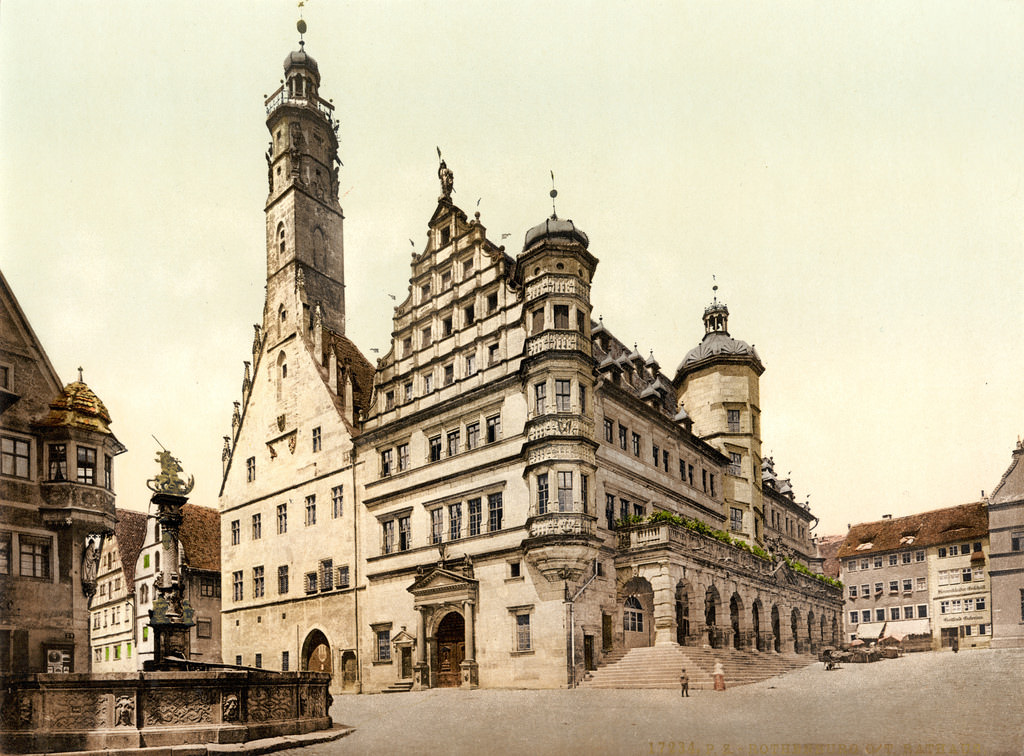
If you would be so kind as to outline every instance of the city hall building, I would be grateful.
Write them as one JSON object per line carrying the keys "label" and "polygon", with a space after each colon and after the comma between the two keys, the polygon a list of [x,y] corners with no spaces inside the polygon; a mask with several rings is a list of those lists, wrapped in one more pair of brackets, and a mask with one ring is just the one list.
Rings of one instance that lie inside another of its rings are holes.
{"label": "city hall building", "polygon": [[222,639],[224,661],[274,668],[331,671],[338,692],[457,686],[554,688],[573,685],[615,651],[649,645],[733,647],[769,654],[809,653],[840,640],[842,597],[837,586],[811,572],[813,516],[761,457],[759,378],[765,368],[753,347],[729,335],[727,306],[716,298],[703,311],[704,336],[670,373],[591,316],[591,290],[599,276],[597,251],[579,225],[553,215],[529,230],[515,255],[490,240],[482,223],[452,203],[452,171],[441,161],[436,210],[426,222],[428,241],[410,259],[409,296],[394,309],[391,349],[372,365],[345,333],[343,215],[339,200],[337,120],[322,94],[319,66],[302,48],[285,58],[283,86],[268,99],[267,295],[224,447],[224,475],[220,500],[223,586]]}

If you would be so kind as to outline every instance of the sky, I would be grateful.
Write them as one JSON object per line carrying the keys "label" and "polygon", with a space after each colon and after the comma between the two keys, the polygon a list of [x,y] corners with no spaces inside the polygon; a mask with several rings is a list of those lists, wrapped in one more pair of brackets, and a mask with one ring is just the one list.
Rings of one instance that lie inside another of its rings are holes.
{"label": "sky", "polygon": [[[372,2],[306,1],[306,50],[319,62],[322,95],[333,100],[340,123],[348,334],[371,360],[388,350],[394,304],[408,291],[410,238],[421,248],[437,194],[437,146],[455,175],[455,202],[470,214],[477,208],[490,238],[518,254],[526,230],[550,215],[551,170],[558,188],[557,211],[586,230],[599,263],[592,292],[593,311],[618,338],[656,356],[669,376],[703,334],[701,315],[717,282],[733,336],[755,345],[766,367],[761,383],[763,449],[820,519],[817,535],[845,533],[847,524],[974,501],[997,485],[1024,424],[1024,2],[703,2],[379,0]],[[264,302],[265,97],[279,85],[284,57],[298,46],[295,1],[144,2],[5,0],[0,8],[0,265],[63,382],[75,381],[78,367],[112,414],[114,433],[129,450],[115,461],[118,506],[145,509],[159,439],[197,480],[191,502],[217,507],[222,447]]]}

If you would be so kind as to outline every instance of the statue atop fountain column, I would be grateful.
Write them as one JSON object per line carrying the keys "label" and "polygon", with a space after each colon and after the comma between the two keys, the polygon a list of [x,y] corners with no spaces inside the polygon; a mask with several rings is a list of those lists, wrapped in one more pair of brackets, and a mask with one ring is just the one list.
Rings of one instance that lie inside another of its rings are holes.
{"label": "statue atop fountain column", "polygon": [[181,509],[194,485],[194,479],[190,476],[187,483],[178,475],[183,471],[180,462],[165,449],[156,454],[161,467],[161,473],[146,483],[153,492],[151,500],[157,511],[156,517],[160,525],[163,570],[155,589],[156,594],[149,615],[154,634],[154,659],[145,663],[145,668],[161,670],[178,669],[190,658],[190,631],[194,623],[194,610],[183,596],[179,571],[179,532],[182,520]]}

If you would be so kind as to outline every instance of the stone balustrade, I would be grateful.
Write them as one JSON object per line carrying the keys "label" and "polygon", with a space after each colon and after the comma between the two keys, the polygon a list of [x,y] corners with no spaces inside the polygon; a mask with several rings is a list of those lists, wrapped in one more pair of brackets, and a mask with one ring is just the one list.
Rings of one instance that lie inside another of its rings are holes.
{"label": "stone balustrade", "polygon": [[542,536],[561,535],[571,535],[596,536],[596,517],[580,512],[549,512],[541,515],[535,515],[529,519],[529,537],[534,538]]}
{"label": "stone balustrade", "polygon": [[544,438],[574,436],[588,438],[594,438],[594,421],[579,415],[541,415],[528,421],[526,431],[528,441],[536,441]]}
{"label": "stone balustrade", "polygon": [[545,294],[562,294],[579,297],[589,301],[590,293],[590,286],[578,277],[571,275],[560,275],[548,274],[534,280],[526,286],[525,297],[527,301],[531,301]]}
{"label": "stone balustrade", "polygon": [[[769,579],[778,567],[777,562],[764,559],[734,545],[724,543],[716,539],[675,524],[662,522],[632,525],[618,530],[618,546],[620,553],[624,553],[655,548],[666,548],[713,565],[728,566],[730,570],[743,573],[749,576]],[[841,590],[818,579],[789,569],[790,577],[800,589],[818,595],[842,598]]]}
{"label": "stone balustrade", "polygon": [[532,356],[549,351],[580,351],[590,354],[590,344],[583,334],[570,330],[568,331],[549,331],[529,338],[526,343],[526,355]]}

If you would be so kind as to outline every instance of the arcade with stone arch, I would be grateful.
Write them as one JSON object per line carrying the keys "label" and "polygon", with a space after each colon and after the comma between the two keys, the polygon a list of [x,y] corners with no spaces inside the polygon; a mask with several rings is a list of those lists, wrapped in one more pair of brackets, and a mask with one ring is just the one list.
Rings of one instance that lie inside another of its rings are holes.
{"label": "arcade with stone arch", "polygon": [[816,654],[822,646],[838,646],[841,639],[841,608],[823,585],[820,593],[787,581],[787,577],[768,578],[747,576],[720,567],[674,561],[618,565],[616,597],[617,644],[626,648],[659,645],[723,648],[764,652]]}

